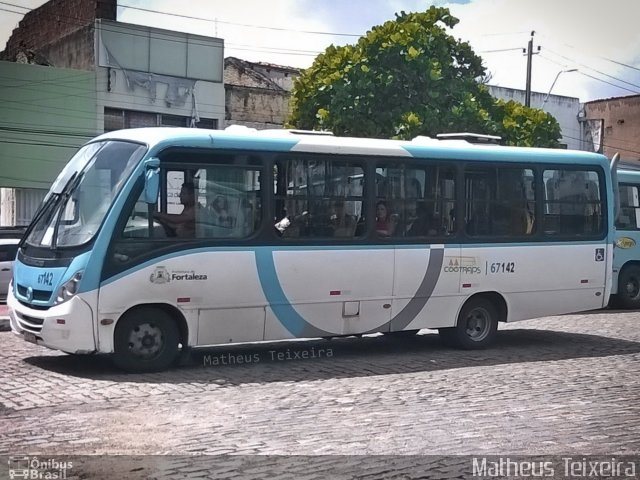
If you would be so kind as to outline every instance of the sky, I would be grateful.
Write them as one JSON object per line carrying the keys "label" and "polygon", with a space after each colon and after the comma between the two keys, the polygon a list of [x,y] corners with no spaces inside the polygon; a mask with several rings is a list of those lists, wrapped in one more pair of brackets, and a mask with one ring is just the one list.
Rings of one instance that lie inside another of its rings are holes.
{"label": "sky", "polygon": [[[458,0],[448,1],[386,0],[181,0],[118,0],[117,20],[225,39],[225,56],[303,68],[309,67],[317,55],[330,45],[354,43],[372,27],[393,19],[396,12],[424,11],[432,4],[446,7],[461,21],[449,32],[455,37],[469,42],[476,53],[481,56],[493,85],[524,90],[526,81],[526,57],[524,52],[534,30],[534,50],[541,49],[532,59],[532,90],[547,94],[552,86],[552,94],[576,97],[582,102],[605,98],[640,94],[640,36],[637,25],[640,14],[640,0]],[[0,50],[3,46],[25,12],[46,2],[40,0],[0,0]]]}

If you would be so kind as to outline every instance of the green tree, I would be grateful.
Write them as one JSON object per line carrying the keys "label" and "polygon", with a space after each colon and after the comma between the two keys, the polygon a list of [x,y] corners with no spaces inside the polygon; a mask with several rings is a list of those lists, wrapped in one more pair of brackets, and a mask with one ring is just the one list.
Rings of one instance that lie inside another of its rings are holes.
{"label": "green tree", "polygon": [[[292,98],[292,113],[286,126],[295,128],[332,130],[334,134],[381,138],[412,138],[418,135],[434,136],[439,133],[468,131],[491,134],[507,134],[516,133],[509,120],[509,110],[497,104],[480,80],[485,74],[481,58],[475,54],[468,43],[457,40],[446,32],[446,28],[453,28],[459,21],[445,8],[431,6],[426,12],[396,14],[396,19],[374,27],[354,45],[336,47],[332,45],[316,58],[312,66],[304,71],[295,82]],[[534,114],[519,112],[528,118]],[[508,143],[518,144],[508,137]]]}
{"label": "green tree", "polygon": [[539,109],[529,108],[518,102],[512,101],[495,100],[492,118],[498,123],[499,134],[507,145],[520,146],[536,146],[556,148],[561,144],[558,140],[561,136],[561,129],[556,119],[550,114]]}

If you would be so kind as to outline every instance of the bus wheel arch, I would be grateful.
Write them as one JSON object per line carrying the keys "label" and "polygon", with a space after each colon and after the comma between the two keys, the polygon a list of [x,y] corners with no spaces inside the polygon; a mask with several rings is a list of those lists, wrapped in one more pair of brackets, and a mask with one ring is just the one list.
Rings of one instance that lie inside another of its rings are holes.
{"label": "bus wheel arch", "polygon": [[618,280],[616,300],[620,307],[627,309],[640,309],[640,262],[635,261],[631,261],[624,264],[618,275]]}
{"label": "bus wheel arch", "polygon": [[466,349],[480,349],[488,347],[494,341],[497,334],[497,327],[499,322],[505,322],[507,318],[507,305],[505,299],[499,294],[495,292],[481,292],[471,296],[465,301],[460,310],[454,327],[440,328],[439,333],[441,339],[445,345]]}
{"label": "bus wheel arch", "polygon": [[130,372],[148,372],[165,370],[176,362],[182,344],[183,350],[187,348],[188,336],[188,330],[185,318],[180,311],[171,305],[163,304],[142,304],[129,309],[119,318],[114,331],[114,352],[113,359],[116,366]]}

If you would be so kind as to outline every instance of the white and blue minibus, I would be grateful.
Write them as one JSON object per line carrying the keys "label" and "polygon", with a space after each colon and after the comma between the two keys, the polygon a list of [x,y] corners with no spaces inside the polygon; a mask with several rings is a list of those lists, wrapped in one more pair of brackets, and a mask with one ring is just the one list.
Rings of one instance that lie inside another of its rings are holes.
{"label": "white and blue minibus", "polygon": [[164,370],[189,348],[233,343],[385,333],[410,334],[422,329],[437,329],[444,343],[468,349],[487,347],[495,338],[498,323],[606,307],[612,286],[614,196],[609,162],[604,156],[588,152],[481,145],[462,140],[418,137],[411,141],[335,137],[314,132],[154,128],[115,131],[99,136],[82,147],[56,179],[20,244],[8,300],[12,330],[27,341],[66,352],[112,354],[116,365],[130,371]]}
{"label": "white and blue minibus", "polygon": [[619,214],[615,223],[616,233],[613,263],[613,278],[612,293],[615,299],[614,305],[620,307],[628,309],[640,309],[640,169],[637,165],[620,163],[617,170],[617,174],[620,205]]}

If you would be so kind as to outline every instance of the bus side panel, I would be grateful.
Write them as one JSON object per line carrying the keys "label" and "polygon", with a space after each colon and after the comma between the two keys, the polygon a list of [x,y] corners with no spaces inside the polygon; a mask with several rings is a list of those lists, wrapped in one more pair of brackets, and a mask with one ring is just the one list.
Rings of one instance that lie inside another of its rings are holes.
{"label": "bus side panel", "polygon": [[338,247],[307,250],[282,250],[273,252],[274,274],[262,281],[270,288],[277,282],[276,290],[267,294],[270,306],[265,327],[265,339],[282,338],[283,329],[296,337],[313,337],[361,333],[381,329],[388,329],[388,322],[391,317],[391,303],[393,279],[394,253],[392,248],[369,249],[365,248],[352,248],[342,249]]}
{"label": "bus side panel", "polygon": [[462,293],[468,295],[484,291],[494,291],[502,295],[506,300],[508,312],[507,320],[512,321],[593,309],[602,308],[604,299],[607,271],[607,243],[579,244],[501,245],[463,248],[462,255],[475,258],[477,264],[481,266],[481,274],[461,273]]}
{"label": "bus side panel", "polygon": [[461,258],[459,246],[430,245],[430,248],[397,248],[395,252],[394,293],[391,326],[392,331],[454,326],[460,301],[460,272],[469,266],[465,259]]}
{"label": "bus side panel", "polygon": [[[181,310],[187,322],[190,345],[205,345],[235,341],[254,341],[264,339],[264,310],[267,302],[257,272],[254,251],[205,251],[191,254],[185,253],[172,255],[133,269],[105,282],[101,287],[99,301],[100,318],[118,318],[129,309],[138,305],[161,303],[170,305]],[[100,346],[112,343],[113,328],[99,326]]]}

